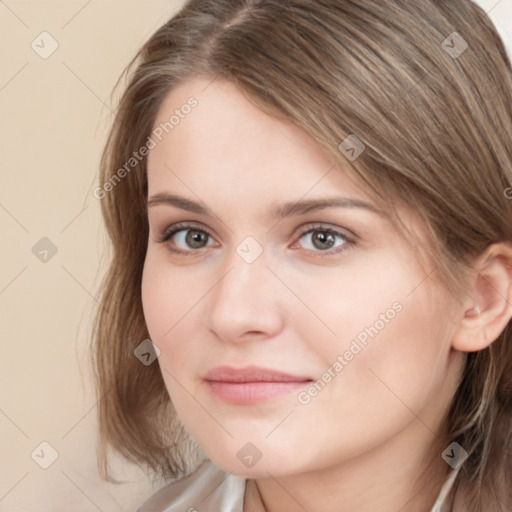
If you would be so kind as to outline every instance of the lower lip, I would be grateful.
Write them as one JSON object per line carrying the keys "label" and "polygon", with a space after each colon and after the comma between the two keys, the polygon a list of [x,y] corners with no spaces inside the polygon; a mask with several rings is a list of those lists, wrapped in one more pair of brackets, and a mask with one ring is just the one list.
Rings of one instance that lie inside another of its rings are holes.
{"label": "lower lip", "polygon": [[253,404],[266,401],[281,396],[295,392],[309,384],[312,381],[276,382],[230,382],[206,381],[211,392],[217,397],[227,403],[241,405]]}

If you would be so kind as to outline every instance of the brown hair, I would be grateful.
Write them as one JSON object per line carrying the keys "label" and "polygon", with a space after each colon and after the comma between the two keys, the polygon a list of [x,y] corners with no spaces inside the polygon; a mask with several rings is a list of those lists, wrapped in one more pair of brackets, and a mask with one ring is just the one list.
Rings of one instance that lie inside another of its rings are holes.
{"label": "brown hair", "polygon": [[[470,0],[346,0],[191,0],[146,42],[122,74],[129,79],[119,103],[101,162],[102,212],[113,249],[110,267],[102,285],[102,306],[97,312],[93,349],[99,404],[99,455],[101,474],[110,480],[107,456],[109,446],[163,478],[176,478],[190,471],[187,462],[194,453],[193,443],[177,419],[157,363],[145,367],[134,355],[135,348],[149,336],[144,320],[140,289],[148,235],[146,158],[137,161],[129,175],[120,180],[118,171],[146,143],[165,95],[186,79],[199,76],[230,81],[266,112],[301,127],[331,152],[332,156],[398,222],[395,207],[402,204],[419,213],[432,236],[428,252],[435,257],[440,281],[458,297],[462,297],[470,260],[494,242],[512,242],[512,203],[503,192],[512,185],[512,69],[501,40],[486,13]],[[502,488],[512,480],[511,444],[512,396],[512,326],[510,322],[497,340],[484,350],[467,354],[466,366],[445,423],[448,440],[457,442],[470,454],[457,478],[469,491],[470,510],[488,510],[494,499],[510,510],[512,499]],[[350,134],[366,145],[362,154],[352,162],[338,147]]]}

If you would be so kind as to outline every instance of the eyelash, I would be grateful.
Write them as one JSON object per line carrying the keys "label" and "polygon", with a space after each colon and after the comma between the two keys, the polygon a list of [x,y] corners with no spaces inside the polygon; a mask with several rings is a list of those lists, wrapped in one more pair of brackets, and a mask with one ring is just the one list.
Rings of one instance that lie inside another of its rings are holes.
{"label": "eyelash", "polygon": [[[303,231],[298,235],[297,241],[308,234],[318,231],[335,235],[343,239],[345,243],[340,247],[333,249],[323,251],[319,250],[306,250],[314,257],[324,257],[338,254],[351,249],[356,245],[355,241],[339,231],[321,224],[312,224],[305,227]],[[194,255],[206,248],[185,251],[171,247],[170,240],[174,234],[182,231],[193,230],[207,235],[211,238],[213,238],[208,232],[194,225],[185,223],[179,223],[168,227],[156,242],[167,246],[168,250],[174,253],[186,256]]]}

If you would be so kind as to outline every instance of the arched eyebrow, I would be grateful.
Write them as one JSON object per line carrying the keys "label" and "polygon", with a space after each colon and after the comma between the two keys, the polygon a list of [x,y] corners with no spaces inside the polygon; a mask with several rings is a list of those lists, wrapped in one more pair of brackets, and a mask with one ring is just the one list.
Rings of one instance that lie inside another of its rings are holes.
{"label": "arched eyebrow", "polygon": [[[281,203],[274,203],[269,213],[269,219],[273,220],[280,219],[291,216],[297,216],[324,209],[337,207],[340,208],[355,208],[367,210],[382,216],[382,212],[373,205],[358,199],[341,197],[332,197],[331,198],[300,200]],[[147,204],[148,208],[159,205],[166,205],[173,206],[191,212],[206,216],[216,216],[211,209],[199,203],[187,198],[164,192],[154,194],[150,197]]]}
{"label": "arched eyebrow", "polygon": [[355,208],[367,210],[379,214],[383,213],[373,205],[358,199],[341,197],[333,197],[331,198],[317,199],[301,200],[275,204],[271,210],[270,217],[273,219],[280,219],[289,216],[300,215],[329,208]]}

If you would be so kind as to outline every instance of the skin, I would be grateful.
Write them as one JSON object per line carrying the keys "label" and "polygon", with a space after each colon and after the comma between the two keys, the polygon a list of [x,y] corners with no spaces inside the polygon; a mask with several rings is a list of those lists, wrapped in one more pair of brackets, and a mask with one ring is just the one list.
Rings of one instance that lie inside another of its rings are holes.
{"label": "skin", "polygon": [[[450,469],[440,456],[448,444],[439,429],[457,385],[469,339],[476,350],[485,344],[471,312],[474,301],[458,303],[435,281],[435,262],[428,268],[421,267],[416,248],[403,238],[383,215],[361,208],[330,208],[277,220],[268,217],[274,202],[341,196],[371,203],[369,197],[348,178],[327,152],[302,129],[267,116],[230,83],[194,78],[173,89],[160,107],[155,126],[164,121],[192,95],[199,103],[148,155],[148,197],[165,192],[185,197],[213,210],[213,216],[189,212],[167,204],[148,206],[150,232],[142,284],[143,308],[150,336],[161,352],[158,360],[167,389],[182,422],[209,457],[221,470],[249,478],[244,510],[290,511],[364,511],[430,510]],[[307,405],[299,403],[296,392],[254,405],[228,405],[212,395],[202,378],[207,371],[222,364],[241,367],[252,364],[318,380],[349,347],[354,338],[398,302],[403,308]],[[356,243],[338,236],[331,250],[347,247],[337,254],[325,255],[310,230],[312,222],[336,230]],[[202,245],[187,245],[184,230],[165,243],[160,241],[167,228],[178,222],[192,222],[194,228],[207,233]],[[235,250],[248,235],[254,238],[264,251],[253,263],[247,263]],[[250,469],[237,458],[238,451],[250,441],[263,455]],[[403,211],[400,218],[419,234],[425,231],[412,211]],[[416,481],[433,449],[439,454],[429,472]],[[189,256],[172,253],[171,247],[191,252]],[[511,311],[503,312],[496,333]],[[461,330],[474,329],[472,338]]]}

